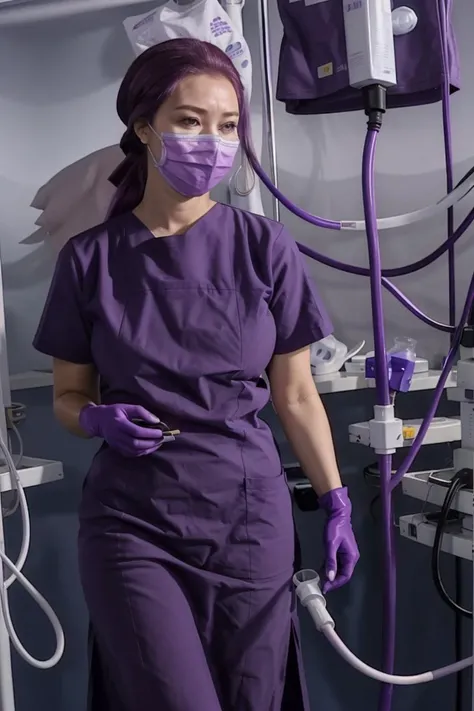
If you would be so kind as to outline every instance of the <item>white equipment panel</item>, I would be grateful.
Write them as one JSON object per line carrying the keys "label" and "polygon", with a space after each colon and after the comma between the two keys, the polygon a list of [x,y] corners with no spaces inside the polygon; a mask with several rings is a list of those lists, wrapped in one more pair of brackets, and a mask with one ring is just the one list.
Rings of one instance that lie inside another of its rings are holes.
{"label": "white equipment panel", "polygon": [[[400,517],[399,521],[400,525],[400,534],[405,537],[429,547],[433,547],[435,535],[436,527],[435,523],[427,522],[424,514],[414,514]],[[444,534],[442,539],[441,546],[442,551],[467,560],[472,560],[473,556],[472,549],[472,531],[462,529],[460,524],[451,524]]]}
{"label": "white equipment panel", "polygon": [[[404,494],[427,503],[435,505],[441,508],[447,493],[447,487],[441,485],[437,485],[434,477],[449,483],[454,474],[454,469],[446,469],[448,470],[427,471],[407,473],[402,480],[402,489]],[[454,498],[451,509],[468,515],[472,515],[473,509],[473,494],[472,490],[461,490]]]}
{"label": "white equipment panel", "polygon": [[[461,419],[453,418],[438,417],[433,419],[423,442],[424,445],[460,441],[461,439]],[[349,426],[349,439],[351,442],[371,447],[370,434],[370,427],[369,422],[362,422],[353,424]],[[403,446],[406,447],[410,446],[417,435],[420,427],[422,423],[422,419],[404,420],[403,427]]]}
{"label": "white equipment panel", "polygon": [[[21,465],[17,469],[23,488],[54,482],[63,479],[63,466],[61,462],[34,458],[24,456],[21,461]],[[0,466],[0,494],[17,489],[16,485],[6,465]]]}

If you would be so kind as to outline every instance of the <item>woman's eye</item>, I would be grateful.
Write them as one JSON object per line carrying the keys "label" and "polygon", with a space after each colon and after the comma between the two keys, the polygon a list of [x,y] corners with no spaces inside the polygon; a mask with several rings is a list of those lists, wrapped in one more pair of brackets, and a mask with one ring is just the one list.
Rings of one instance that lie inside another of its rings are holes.
{"label": "woman's eye", "polygon": [[194,127],[195,126],[199,123],[197,119],[189,117],[182,119],[181,123],[186,126],[190,127]]}
{"label": "woman's eye", "polygon": [[237,124],[233,122],[225,124],[222,128],[222,130],[226,132],[233,132],[237,130]]}

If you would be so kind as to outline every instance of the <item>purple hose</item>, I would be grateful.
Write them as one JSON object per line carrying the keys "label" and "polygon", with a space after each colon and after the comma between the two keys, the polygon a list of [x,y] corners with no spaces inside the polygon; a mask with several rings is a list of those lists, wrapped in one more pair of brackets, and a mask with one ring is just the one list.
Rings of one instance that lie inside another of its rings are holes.
{"label": "purple hose", "polygon": [[[440,37],[442,53],[443,79],[441,88],[442,92],[442,111],[447,191],[451,192],[454,186],[451,123],[450,90],[449,65],[449,53],[447,27],[448,15],[450,11],[451,0],[438,0],[437,9],[440,32]],[[449,321],[451,325],[455,325],[456,319],[455,261],[455,254],[454,245],[450,245],[448,252],[448,276],[449,284],[448,288],[449,300]],[[454,210],[451,206],[447,212],[447,230],[448,238],[452,236],[454,231]]]}
{"label": "purple hose", "polygon": [[[430,254],[414,263],[407,266],[381,270],[384,277],[394,277],[407,275],[419,271],[433,263],[461,238],[474,221],[474,208],[468,214],[461,224],[450,238]],[[347,264],[323,255],[300,243],[298,244],[300,251],[315,260],[325,265],[343,272],[366,277],[370,277],[370,270],[366,268]]]}
{"label": "purple hose", "polygon": [[[448,239],[430,254],[414,263],[400,267],[382,270],[381,265],[374,190],[374,162],[378,130],[369,129],[366,136],[363,157],[362,184],[370,269],[357,267],[325,256],[302,244],[298,244],[300,251],[307,256],[327,266],[345,272],[370,278],[372,314],[374,329],[374,345],[376,372],[376,387],[377,405],[390,405],[390,397],[386,355],[383,315],[382,287],[384,287],[413,314],[426,323],[442,331],[453,334],[456,310],[454,245],[474,222],[474,208],[454,232],[454,208],[448,208],[447,219]],[[451,347],[435,391],[432,404],[422,424],[408,455],[392,478],[392,455],[380,455],[379,464],[383,518],[383,535],[385,547],[383,593],[384,637],[383,642],[383,670],[393,674],[395,657],[396,615],[396,566],[391,493],[409,469],[418,453],[441,398],[447,378],[454,362],[465,324],[474,303],[474,275],[468,292],[461,320],[453,335]],[[449,281],[449,326],[431,319],[418,309],[387,277],[395,277],[415,273],[432,263],[448,251]],[[454,183],[453,178],[450,106],[449,96],[450,90],[448,65],[447,14],[452,0],[437,0],[437,4],[441,34],[443,67],[442,100],[447,192],[452,192]],[[292,213],[311,224],[328,229],[341,230],[341,223],[316,217],[296,206],[275,187],[253,156],[249,156],[253,168],[270,192]],[[392,703],[393,685],[383,684],[380,693],[378,711],[390,711]]]}
{"label": "purple hose", "polygon": [[384,277],[382,277],[382,284],[392,295],[416,317],[426,324],[440,331],[452,334],[455,330],[455,327],[442,323],[436,321],[425,314],[398,289],[394,284]]}
{"label": "purple hose", "polygon": [[474,303],[474,274],[468,289],[466,300],[461,318],[454,334],[452,344],[441,373],[439,380],[435,389],[432,403],[428,412],[425,417],[417,435],[410,449],[409,453],[391,480],[390,489],[393,490],[401,481],[403,477],[409,470],[422,445],[424,437],[435,414],[444,390],[446,382],[457,355],[457,351],[461,340],[464,328],[469,319],[469,315]]}
{"label": "purple hose", "polygon": [[374,188],[374,166],[376,145],[378,134],[378,130],[368,129],[366,136],[363,153],[362,178],[362,187],[364,210],[366,225],[370,275],[370,283],[372,318],[374,331],[374,346],[377,405],[390,405],[390,397],[385,341],[383,311],[381,261],[377,225]]}
{"label": "purple hose", "polygon": [[430,254],[423,258],[409,265],[383,270],[383,275],[387,277],[395,277],[408,275],[421,270],[435,262],[440,257],[450,248],[454,246],[456,243],[464,234],[474,221],[474,209],[472,209],[452,235],[446,241]]}
{"label": "purple hose", "polygon": [[[436,388],[431,406],[410,449],[409,453],[399,468],[391,483],[392,490],[400,483],[403,477],[409,470],[422,445],[424,437],[435,414],[444,390],[445,384],[455,360],[465,324],[467,323],[474,300],[474,276],[468,291],[462,316],[458,326],[452,337],[451,347],[444,365]],[[440,28],[443,68],[442,97],[443,124],[447,186],[448,193],[454,186],[453,173],[450,104],[449,58],[449,51],[447,29],[447,17],[451,10],[451,0],[437,0],[437,11]],[[454,256],[454,242],[449,247],[449,313],[450,323],[454,325],[456,318],[455,269]],[[451,207],[448,211],[448,238],[454,234],[454,214]]]}
{"label": "purple hose", "polygon": [[[374,172],[375,154],[378,131],[368,128],[364,146],[362,168],[362,188],[369,260],[372,315],[374,330],[374,350],[376,377],[376,396],[378,405],[390,406],[390,397],[383,316],[382,277],[379,240],[378,235],[374,183]],[[383,520],[383,535],[385,552],[384,563],[383,596],[384,637],[383,670],[393,675],[395,652],[396,600],[396,568],[394,550],[391,491],[392,455],[380,455],[379,466]],[[379,711],[390,711],[393,692],[393,686],[383,684],[379,700]]]}
{"label": "purple hose", "polygon": [[[411,274],[422,269],[431,264],[448,251],[464,234],[474,221],[474,208],[468,214],[460,225],[448,240],[427,256],[411,264],[394,268],[382,270],[382,275],[389,278]],[[275,187],[256,159],[252,156],[248,155],[249,160],[256,173],[272,195],[276,197],[290,212],[313,225],[334,230],[340,230],[340,222],[332,221],[315,216],[296,206]],[[343,272],[366,277],[370,277],[370,270],[366,268],[348,264],[321,254],[298,242],[299,250],[309,257],[325,265]]]}
{"label": "purple hose", "polygon": [[[386,277],[399,276],[413,273],[422,269],[435,261],[447,251],[453,249],[454,245],[471,225],[474,220],[474,208],[467,216],[455,232],[451,231],[446,242],[424,258],[407,266],[382,270],[381,274],[384,278],[382,282],[383,286],[396,298],[414,315],[425,323],[443,332],[453,333],[454,327],[440,323],[429,317],[419,309],[396,287],[388,281]],[[248,156],[253,168],[262,181],[272,194],[291,212],[302,219],[319,227],[336,230],[341,228],[340,222],[327,220],[313,215],[295,205],[276,188],[253,156]],[[321,254],[301,243],[297,243],[301,252],[307,256],[325,265],[347,273],[370,277],[370,269],[347,264]],[[454,303],[451,288],[450,295],[450,304]],[[450,305],[450,316],[452,309]]]}
{"label": "purple hose", "polygon": [[273,184],[256,159],[255,156],[247,155],[253,169],[267,188],[278,201],[291,212],[298,217],[311,224],[326,229],[337,230],[341,230],[341,225],[340,221],[335,221],[315,216],[294,204]]}
{"label": "purple hose", "polygon": [[[385,277],[382,277],[382,285],[401,303],[415,316],[427,324],[438,330],[449,333],[454,332],[454,327],[436,321],[425,314],[412,303],[401,291],[398,287],[397,287]],[[314,260],[334,268],[340,269],[332,263],[334,260],[319,254],[305,245],[298,244],[300,251],[305,255]],[[367,276],[370,276],[370,270],[367,270]]]}
{"label": "purple hose", "polygon": [[[393,674],[395,663],[396,635],[396,610],[397,598],[396,593],[397,577],[393,520],[392,496],[390,486],[392,474],[392,455],[380,455],[379,460],[379,468],[381,492],[381,501],[384,549],[385,553],[383,560],[383,628],[382,636],[383,652],[383,671]],[[393,691],[393,685],[383,684],[380,691],[378,707],[378,711],[390,711],[392,703]]]}

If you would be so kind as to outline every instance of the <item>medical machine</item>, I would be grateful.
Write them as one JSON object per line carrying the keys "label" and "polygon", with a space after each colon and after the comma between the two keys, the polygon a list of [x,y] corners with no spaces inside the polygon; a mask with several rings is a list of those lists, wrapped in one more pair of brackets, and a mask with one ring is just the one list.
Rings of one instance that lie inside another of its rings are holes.
{"label": "medical machine", "polygon": [[[295,580],[298,597],[308,608],[315,622],[346,660],[368,675],[385,683],[380,696],[379,711],[391,709],[393,685],[427,682],[455,672],[472,664],[472,658],[461,660],[448,668],[412,677],[394,676],[396,607],[392,492],[410,470],[423,443],[461,440],[461,449],[456,451],[453,474],[456,482],[446,498],[449,505],[462,488],[472,489],[472,405],[474,393],[469,373],[472,362],[462,354],[456,379],[462,378],[464,398],[459,419],[434,418],[444,388],[454,385],[451,370],[457,359],[459,345],[468,338],[468,323],[474,300],[474,273],[470,283],[461,318],[456,320],[454,280],[454,244],[474,221],[474,209],[454,231],[452,210],[457,189],[467,195],[473,187],[471,170],[455,188],[452,173],[449,96],[459,86],[459,63],[451,22],[451,4],[442,0],[435,2],[418,0],[409,6],[394,7],[390,0],[350,0],[338,3],[315,3],[298,0],[278,0],[284,33],[280,57],[277,97],[284,102],[289,113],[314,114],[364,109],[368,119],[362,166],[362,187],[365,221],[335,221],[317,217],[296,206],[274,186],[257,164],[254,169],[271,192],[295,215],[316,226],[332,230],[366,230],[370,269],[359,268],[322,255],[302,244],[300,248],[304,254],[332,268],[370,278],[375,353],[364,359],[366,385],[375,384],[377,402],[372,421],[351,426],[349,435],[352,441],[372,447],[378,455],[385,551],[384,570],[384,612],[385,644],[382,674],[361,664],[336,637],[314,572],[303,571]],[[387,108],[429,103],[442,99],[448,195],[434,206],[400,217],[377,219],[374,192],[374,165],[377,140]],[[387,349],[384,328],[382,286],[422,321],[450,335],[451,345],[440,374],[436,376],[433,403],[424,419],[404,423],[395,414],[396,394],[416,388],[416,368],[422,366],[413,347]],[[424,259],[400,269],[382,270],[378,232],[421,220],[446,211],[448,239],[441,247]],[[449,255],[449,284],[450,324],[443,324],[425,315],[387,278],[412,273],[431,263],[444,253]],[[430,53],[432,74],[412,71],[424,52]],[[408,454],[396,472],[392,472],[392,458],[397,449],[407,446]],[[464,537],[472,543],[472,524],[464,523]],[[268,0],[261,0],[262,14],[268,16]],[[407,525],[409,533],[419,529],[418,522]],[[405,521],[401,520],[401,533],[406,531]],[[325,385],[323,378],[316,378],[318,385]],[[321,33],[320,41],[315,41],[315,33]]]}

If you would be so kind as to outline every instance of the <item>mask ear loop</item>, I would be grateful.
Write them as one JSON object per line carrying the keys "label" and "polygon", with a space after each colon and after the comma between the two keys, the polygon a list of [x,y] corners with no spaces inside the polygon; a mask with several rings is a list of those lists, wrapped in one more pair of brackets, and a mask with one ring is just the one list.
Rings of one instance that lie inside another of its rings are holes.
{"label": "mask ear loop", "polygon": [[[255,187],[256,181],[255,173],[244,151],[242,151],[242,157],[240,165],[231,179],[231,183],[237,195],[241,197],[247,197],[252,192]],[[238,183],[240,176],[244,184],[241,188]],[[250,178],[250,186],[248,183],[248,178]]]}
{"label": "mask ear loop", "polygon": [[165,144],[161,135],[154,130],[150,123],[147,123],[150,129],[157,139],[158,138],[161,144],[161,155],[159,160],[157,160],[150,147],[147,143],[146,146],[149,153],[156,168],[160,167],[164,164],[166,157],[166,148]]}

